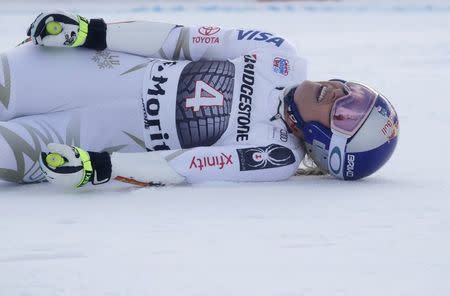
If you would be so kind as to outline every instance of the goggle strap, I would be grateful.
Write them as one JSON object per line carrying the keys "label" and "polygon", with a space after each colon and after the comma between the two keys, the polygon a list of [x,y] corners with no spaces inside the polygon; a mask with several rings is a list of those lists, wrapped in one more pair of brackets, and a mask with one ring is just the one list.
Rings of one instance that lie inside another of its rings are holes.
{"label": "goggle strap", "polygon": [[344,179],[344,168],[345,158],[346,152],[347,138],[341,135],[333,133],[330,143],[328,153],[328,169],[329,173],[338,178]]}

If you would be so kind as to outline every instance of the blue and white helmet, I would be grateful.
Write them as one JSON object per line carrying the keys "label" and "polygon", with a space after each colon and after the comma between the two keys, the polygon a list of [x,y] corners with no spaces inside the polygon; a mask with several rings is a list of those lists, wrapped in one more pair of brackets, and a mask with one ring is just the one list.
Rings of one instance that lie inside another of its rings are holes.
{"label": "blue and white helmet", "polygon": [[398,116],[393,107],[384,96],[367,86],[360,83],[338,80],[345,84],[348,94],[336,100],[331,113],[331,129],[318,122],[304,122],[293,99],[293,91],[284,98],[288,106],[288,111],[295,118],[297,126],[303,130],[306,147],[309,154],[319,168],[340,179],[347,180],[357,180],[373,174],[387,162],[395,149],[398,140],[399,128]]}

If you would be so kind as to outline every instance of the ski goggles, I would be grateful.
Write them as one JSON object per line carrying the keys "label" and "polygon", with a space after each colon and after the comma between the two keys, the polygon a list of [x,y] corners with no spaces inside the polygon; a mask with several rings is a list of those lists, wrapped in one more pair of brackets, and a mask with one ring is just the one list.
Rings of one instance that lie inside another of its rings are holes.
{"label": "ski goggles", "polygon": [[[376,101],[378,93],[366,86],[362,84],[354,82],[348,82],[341,80],[329,80],[332,81],[338,81],[343,83],[345,87],[346,95],[339,98],[334,102],[330,115],[330,126],[332,131],[340,133],[346,138],[350,138],[358,131],[369,115]],[[300,129],[304,128],[305,124],[294,101],[295,87],[286,95],[285,100],[288,104],[288,111],[291,115],[290,117]]]}

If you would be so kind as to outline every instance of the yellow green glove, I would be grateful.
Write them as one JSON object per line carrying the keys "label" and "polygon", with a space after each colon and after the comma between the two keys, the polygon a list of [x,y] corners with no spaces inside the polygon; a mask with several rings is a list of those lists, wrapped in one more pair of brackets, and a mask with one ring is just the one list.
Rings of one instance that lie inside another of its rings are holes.
{"label": "yellow green glove", "polygon": [[107,27],[103,19],[93,19],[89,20],[79,15],[73,15],[69,13],[60,11],[51,12],[41,13],[30,26],[28,30],[27,35],[31,37],[32,41],[37,45],[53,47],[81,47],[79,46],[100,50],[106,49],[106,29]]}
{"label": "yellow green glove", "polygon": [[108,153],[88,152],[80,148],[61,144],[52,143],[48,145],[49,153],[41,153],[40,163],[41,169],[49,182],[64,187],[81,187],[90,182],[95,185],[106,183],[110,180],[111,174],[111,161]]}

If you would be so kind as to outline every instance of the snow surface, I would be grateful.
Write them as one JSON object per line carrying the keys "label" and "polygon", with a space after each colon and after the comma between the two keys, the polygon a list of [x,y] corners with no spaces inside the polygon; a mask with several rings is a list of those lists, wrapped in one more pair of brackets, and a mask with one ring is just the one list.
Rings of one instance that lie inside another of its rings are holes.
{"label": "snow surface", "polygon": [[[375,2],[348,2],[265,4],[230,4],[218,5],[161,3],[156,6],[143,1],[132,4],[86,2],[59,6],[90,17],[101,16],[107,20],[142,19],[166,21],[187,24],[217,24],[230,27],[266,28],[286,36],[296,44],[309,59],[310,79],[317,80],[339,77],[368,82],[391,99],[399,113],[401,132],[397,150],[387,165],[373,176],[359,182],[341,182],[328,177],[296,177],[281,183],[241,184],[220,183],[173,187],[139,189],[116,185],[73,192],[62,192],[46,184],[22,186],[0,183],[0,296],[44,295],[115,295],[215,295],[271,295],[275,296],[390,295],[450,295],[450,189],[448,148],[450,143],[449,93],[450,77],[450,5],[448,1],[425,1]],[[56,2],[40,5],[33,2],[0,2],[1,51],[13,46],[23,39],[27,26],[42,8],[53,8]]]}

